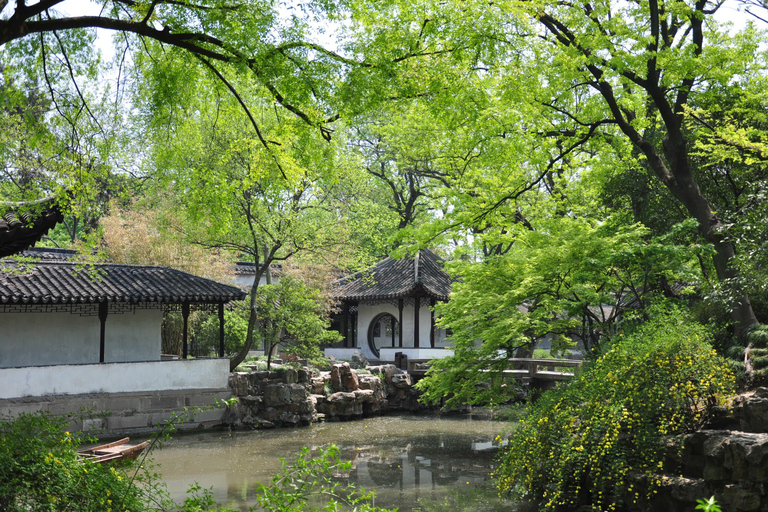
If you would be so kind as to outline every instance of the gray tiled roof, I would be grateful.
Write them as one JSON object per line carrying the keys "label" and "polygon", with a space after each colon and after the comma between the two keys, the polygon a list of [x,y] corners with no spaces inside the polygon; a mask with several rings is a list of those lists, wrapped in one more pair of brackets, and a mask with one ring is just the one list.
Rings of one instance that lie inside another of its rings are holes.
{"label": "gray tiled roof", "polygon": [[384,259],[370,269],[337,281],[334,296],[343,300],[387,299],[408,297],[417,294],[429,296],[442,301],[447,301],[451,291],[452,279],[442,268],[440,258],[430,250],[420,250],[413,259],[396,260],[389,258]]}
{"label": "gray tiled roof", "polygon": [[114,302],[209,303],[225,302],[242,299],[247,294],[239,289],[170,268],[153,266],[106,264],[87,264],[59,261],[19,262],[9,260],[0,262],[0,303],[12,303],[21,304],[94,303],[104,301]]}
{"label": "gray tiled roof", "polygon": [[10,256],[24,250],[38,242],[52,228],[64,218],[54,199],[49,198],[33,203],[34,208],[26,210],[20,206],[13,207],[6,203],[0,204],[0,257]]}

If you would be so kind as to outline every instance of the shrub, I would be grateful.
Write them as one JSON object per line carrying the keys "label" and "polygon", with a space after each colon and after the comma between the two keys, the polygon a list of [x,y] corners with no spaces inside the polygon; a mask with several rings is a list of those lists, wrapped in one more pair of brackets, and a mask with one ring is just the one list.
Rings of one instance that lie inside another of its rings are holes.
{"label": "shrub", "polygon": [[80,439],[66,431],[68,419],[43,413],[35,414],[23,414],[16,418],[6,416],[0,417],[0,510],[11,512],[61,511],[94,512],[133,510],[144,510],[142,493],[123,472],[115,469],[114,465],[82,464],[75,452]]}
{"label": "shrub", "polygon": [[500,491],[516,497],[525,497],[541,500],[541,510],[552,510],[558,507],[590,503],[597,510],[610,510],[620,505],[626,492],[633,490],[627,480],[631,471],[645,472],[655,484],[653,475],[663,467],[666,440],[669,436],[696,430],[710,417],[714,407],[723,403],[735,390],[735,379],[725,360],[716,354],[709,343],[710,337],[702,325],[683,321],[679,315],[667,314],[646,324],[630,335],[620,335],[610,350],[584,370],[570,385],[542,395],[511,439],[498,472]]}

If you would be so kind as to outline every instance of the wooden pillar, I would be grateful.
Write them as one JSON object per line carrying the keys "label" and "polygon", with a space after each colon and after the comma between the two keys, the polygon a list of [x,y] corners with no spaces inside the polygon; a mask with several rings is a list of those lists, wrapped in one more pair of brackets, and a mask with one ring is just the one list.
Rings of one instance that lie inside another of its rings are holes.
{"label": "wooden pillar", "polygon": [[108,301],[100,301],[99,304],[98,317],[100,321],[100,335],[99,358],[99,363],[105,363],[105,327],[106,321],[108,314]]}
{"label": "wooden pillar", "polygon": [[419,328],[420,330],[419,323],[420,303],[420,299],[417,295],[415,298],[414,313],[414,348],[419,348],[420,343]]}
{"label": "wooden pillar", "polygon": [[399,348],[403,348],[403,313],[404,301],[401,297],[398,301],[398,310],[399,314],[398,319],[398,338],[399,336],[398,344]]}
{"label": "wooden pillar", "polygon": [[434,311],[435,303],[435,299],[431,297],[430,302],[430,347],[435,349],[435,315]]}
{"label": "wooden pillar", "polygon": [[218,305],[219,329],[219,357],[224,357],[225,351],[225,347],[224,340],[225,336],[224,329],[224,303],[220,302]]}
{"label": "wooden pillar", "polygon": [[188,355],[188,320],[190,309],[190,304],[187,302],[182,303],[183,329],[183,359],[187,359]]}
{"label": "wooden pillar", "polygon": [[341,326],[343,338],[343,347],[345,348],[350,347],[350,343],[349,320],[350,310],[349,303],[345,301],[343,304],[342,309]]}

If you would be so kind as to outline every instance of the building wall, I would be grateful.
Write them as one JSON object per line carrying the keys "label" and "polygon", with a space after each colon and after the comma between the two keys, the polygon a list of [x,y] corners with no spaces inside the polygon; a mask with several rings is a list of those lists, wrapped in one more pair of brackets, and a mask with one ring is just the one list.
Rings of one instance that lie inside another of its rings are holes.
{"label": "building wall", "polygon": [[210,389],[222,389],[227,387],[229,374],[229,359],[207,358],[183,360],[73,365],[61,365],[44,367],[34,366],[0,369],[0,399],[7,399],[27,397],[40,397],[56,395],[75,395],[93,393],[113,393],[130,392],[141,393],[165,390]]}
{"label": "building wall", "polygon": [[[381,313],[389,313],[397,320],[399,313],[395,300],[393,303],[371,304],[359,303],[358,308],[358,330],[356,344],[357,348],[369,358],[374,357],[368,343],[368,333],[372,321]],[[430,348],[431,308],[422,302],[419,312],[419,348]],[[412,305],[403,307],[403,338],[402,342],[403,348],[414,347],[415,313],[415,307]],[[445,330],[435,328],[435,347],[444,347],[448,345],[446,340]],[[386,346],[390,346],[392,341],[388,341]]]}
{"label": "building wall", "polygon": [[[82,316],[68,312],[31,312],[17,313],[5,312],[0,315],[0,368],[62,364],[83,364],[99,362],[100,321],[97,316]],[[136,361],[155,361],[160,360],[162,309],[138,309],[120,314],[108,314],[105,328],[105,362]]]}

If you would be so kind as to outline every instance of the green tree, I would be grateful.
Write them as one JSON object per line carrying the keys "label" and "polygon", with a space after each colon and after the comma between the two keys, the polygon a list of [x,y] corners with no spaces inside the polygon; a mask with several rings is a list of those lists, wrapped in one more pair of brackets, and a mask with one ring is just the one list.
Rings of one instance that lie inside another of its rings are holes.
{"label": "green tree", "polygon": [[518,240],[506,254],[470,264],[460,264],[461,280],[455,284],[450,302],[438,306],[439,325],[452,331],[453,357],[433,361],[426,378],[416,384],[424,393],[422,401],[437,403],[449,395],[448,406],[465,403],[482,404],[506,402],[515,396],[512,384],[504,375],[510,357],[529,357],[535,345],[546,337],[550,339],[555,353],[574,346],[574,339],[580,340],[584,351],[596,355],[606,350],[620,327],[648,319],[650,309],[673,294],[669,283],[690,281],[696,273],[696,254],[707,249],[695,246],[680,246],[663,239],[647,239],[647,229],[640,226],[626,226],[611,220],[601,223],[563,218],[540,224]]}
{"label": "green tree", "polygon": [[[253,102],[261,101],[264,108],[260,112],[261,128],[255,132],[248,116],[244,114],[238,101],[225,94],[226,86],[208,81],[208,94],[187,98],[165,109],[147,113],[152,152],[153,174],[158,177],[157,194],[172,198],[173,208],[167,212],[177,220],[189,241],[249,259],[255,266],[246,339],[241,351],[231,360],[231,368],[237,367],[250,350],[259,321],[258,297],[261,278],[272,285],[271,268],[273,264],[302,256],[333,260],[346,239],[342,208],[337,204],[338,194],[350,169],[338,154],[336,145],[327,141],[299,118],[282,118],[282,113],[268,107],[258,89],[251,90]],[[271,141],[268,145],[277,148],[266,147],[260,138]],[[172,138],[166,137],[169,129],[176,135]]]}
{"label": "green tree", "polygon": [[272,355],[277,347],[282,345],[286,353],[304,358],[313,358],[321,355],[320,346],[340,341],[341,336],[337,331],[327,330],[330,325],[330,307],[318,289],[309,288],[301,279],[291,275],[283,275],[277,284],[259,286],[257,301],[260,323],[259,329],[267,357],[268,369],[271,364]]}

